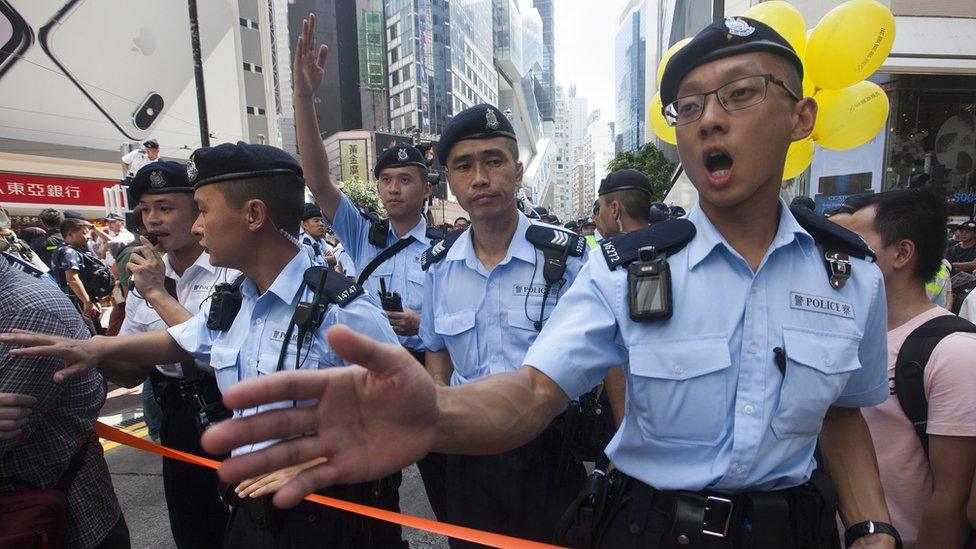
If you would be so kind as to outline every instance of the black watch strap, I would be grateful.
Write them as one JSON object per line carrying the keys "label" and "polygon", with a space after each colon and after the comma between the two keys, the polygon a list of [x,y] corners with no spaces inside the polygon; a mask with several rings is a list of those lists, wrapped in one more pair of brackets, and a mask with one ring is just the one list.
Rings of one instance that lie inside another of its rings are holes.
{"label": "black watch strap", "polygon": [[898,532],[893,525],[884,522],[872,521],[866,521],[852,525],[845,531],[845,546],[848,547],[858,539],[865,536],[876,534],[883,534],[890,535],[896,539],[896,549],[903,549],[902,541]]}

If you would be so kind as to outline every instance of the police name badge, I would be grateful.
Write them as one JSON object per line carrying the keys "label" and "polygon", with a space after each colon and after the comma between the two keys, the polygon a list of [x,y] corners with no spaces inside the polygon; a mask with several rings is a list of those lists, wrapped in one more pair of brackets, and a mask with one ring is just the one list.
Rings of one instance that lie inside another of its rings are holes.
{"label": "police name badge", "polygon": [[400,148],[398,152],[398,158],[400,161],[404,161],[408,160],[408,154],[406,149],[402,148]]}
{"label": "police name badge", "polygon": [[852,304],[845,302],[825,297],[805,294],[797,292],[790,292],[790,307],[794,309],[833,315],[851,319],[855,319],[855,312]]}

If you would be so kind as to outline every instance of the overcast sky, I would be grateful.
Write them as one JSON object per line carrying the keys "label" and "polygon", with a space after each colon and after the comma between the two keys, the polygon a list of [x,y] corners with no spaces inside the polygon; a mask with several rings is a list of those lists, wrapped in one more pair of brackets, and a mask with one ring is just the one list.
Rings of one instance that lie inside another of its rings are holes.
{"label": "overcast sky", "polygon": [[554,9],[555,21],[555,80],[564,86],[568,96],[569,86],[576,83],[577,95],[589,99],[590,109],[600,108],[605,121],[614,120],[613,73],[613,44],[619,12],[626,0],[556,0]]}

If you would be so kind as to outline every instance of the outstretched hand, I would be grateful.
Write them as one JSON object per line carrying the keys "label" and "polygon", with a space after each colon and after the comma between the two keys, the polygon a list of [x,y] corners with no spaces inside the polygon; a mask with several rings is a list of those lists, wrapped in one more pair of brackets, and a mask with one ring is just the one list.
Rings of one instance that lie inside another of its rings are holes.
{"label": "outstretched hand", "polygon": [[315,48],[315,15],[310,13],[307,19],[303,20],[302,27],[295,51],[292,70],[294,93],[299,96],[311,96],[321,83],[325,72],[325,63],[330,49],[324,43]]}
{"label": "outstretched hand", "polygon": [[203,433],[202,444],[208,452],[220,454],[250,443],[278,439],[283,441],[262,450],[224,460],[218,472],[226,482],[236,482],[325,457],[326,461],[301,471],[282,486],[273,497],[275,505],[286,508],[296,505],[310,492],[335,484],[350,484],[381,478],[419,460],[429,452],[434,442],[438,414],[434,381],[403,347],[378,342],[339,325],[328,332],[329,344],[340,357],[357,365],[314,371],[290,371],[241,382],[224,393],[224,403],[229,408],[239,410],[282,401],[319,399],[314,407],[278,409],[224,421]]}
{"label": "outstretched hand", "polygon": [[0,343],[22,346],[10,350],[9,354],[15,356],[48,356],[63,359],[66,367],[54,373],[53,380],[59,383],[97,367],[101,359],[98,352],[97,339],[81,340],[54,336],[17,329],[13,329],[11,333],[0,334]]}

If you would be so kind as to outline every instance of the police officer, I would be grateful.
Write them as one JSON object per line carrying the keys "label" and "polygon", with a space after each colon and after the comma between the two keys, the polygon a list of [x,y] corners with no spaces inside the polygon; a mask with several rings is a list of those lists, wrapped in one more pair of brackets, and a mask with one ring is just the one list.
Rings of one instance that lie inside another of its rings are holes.
{"label": "police officer", "polygon": [[[359,210],[330,178],[328,157],[320,136],[313,97],[323,78],[327,47],[322,45],[314,52],[315,16],[311,14],[303,23],[303,30],[296,51],[293,70],[297,136],[307,183],[336,234],[358,269],[358,281],[373,296],[382,296],[383,307],[399,340],[421,363],[425,362],[424,347],[419,334],[423,301],[424,274],[420,262],[421,254],[444,235],[437,229],[428,229],[423,213],[424,203],[431,193],[426,157],[418,148],[403,144],[388,148],[378,156],[373,172],[377,182],[377,192],[390,218],[382,220]],[[444,457],[435,455],[418,464],[433,511],[439,517],[445,516]]]}
{"label": "police officer", "polygon": [[624,169],[609,174],[602,180],[598,189],[598,198],[599,208],[594,215],[594,221],[600,234],[605,238],[609,238],[645,227],[650,223],[649,212],[652,196],[652,191],[649,179],[638,170]]}
{"label": "police officer", "polygon": [[[426,252],[421,264],[427,270],[421,332],[427,352],[427,366],[437,382],[458,387],[518,364],[581,268],[585,242],[573,233],[529,220],[516,206],[516,192],[523,176],[514,130],[506,117],[494,106],[481,104],[460,112],[443,131],[436,154],[446,168],[452,192],[473,220],[469,229],[455,232]],[[553,528],[566,503],[572,500],[582,481],[582,469],[575,465],[562,472],[557,467],[564,434],[553,425],[535,439],[511,451],[496,456],[450,456],[448,463],[448,522],[545,541],[551,539]],[[454,547],[466,546],[457,540],[451,540]]]}
{"label": "police officer", "polygon": [[[133,249],[126,266],[135,284],[127,299],[126,314],[119,331],[120,335],[146,332],[180,324],[208,306],[211,293],[217,284],[234,280],[241,274],[237,271],[212,265],[208,254],[190,230],[199,213],[193,199],[193,185],[188,181],[186,166],[176,162],[160,161],[146,165],[136,174],[129,188],[130,203],[135,204],[145,230],[155,236],[155,246],[143,236],[140,245]],[[180,363],[134,366],[108,363],[101,368],[110,381],[129,386],[141,383],[148,375],[152,394],[161,411],[159,438],[164,446],[197,455],[205,455],[199,443],[200,432],[196,424],[197,415],[204,406],[218,404],[221,396],[212,370],[207,362],[190,360]],[[209,548],[222,546],[224,529],[230,515],[218,496],[218,480],[214,471],[170,458],[163,458],[163,482],[173,539],[180,548]]]}
{"label": "police officer", "polygon": [[[268,146],[230,143],[196,150],[189,172],[200,214],[192,229],[214,265],[239,269],[245,276],[215,290],[211,306],[170,329],[110,338],[98,338],[82,343],[41,336],[25,336],[12,341],[29,344],[47,343],[47,347],[26,352],[56,353],[73,366],[58,373],[58,378],[111,359],[134,363],[172,363],[195,359],[211,363],[221,392],[249,378],[272,377],[283,371],[299,369],[307,371],[346,365],[334,352],[324,334],[328,328],[339,323],[391,344],[397,341],[374,297],[331,269],[313,265],[310,256],[302,251],[297,236],[304,199],[302,172],[296,161],[284,151]],[[327,507],[308,503],[288,511],[279,511],[270,504],[270,494],[299,472],[320,466],[324,460],[312,460],[303,464],[247,479],[226,492],[233,509],[224,539],[224,547],[406,547],[395,526],[364,519]],[[372,504],[378,499],[371,484],[334,487],[326,495]],[[314,401],[291,399],[239,412],[240,416],[311,405]],[[268,442],[234,448],[231,455],[242,456],[274,444]]]}
{"label": "police officer", "polygon": [[[778,195],[789,142],[808,137],[816,119],[816,103],[800,96],[802,64],[788,42],[761,21],[733,17],[709,25],[669,61],[661,86],[666,115],[676,127],[679,156],[699,194],[699,203],[685,219],[671,220],[609,240],[594,252],[518,370],[430,393],[419,366],[402,353],[345,330],[334,329],[331,340],[345,358],[359,362],[357,403],[385,419],[425,410],[438,415],[436,424],[408,416],[390,426],[370,421],[371,434],[356,449],[314,448],[351,431],[330,417],[336,406],[293,412],[286,418],[258,417],[223,425],[203,440],[214,451],[252,440],[314,430],[315,434],[249,462],[225,461],[223,473],[232,479],[320,455],[341,464],[283,487],[276,501],[291,505],[310,487],[368,475],[360,465],[341,465],[348,454],[370,453],[369,475],[381,475],[428,447],[448,453],[483,454],[506,450],[536,436],[572,397],[586,391],[612,364],[627,363],[628,406],[624,421],[607,450],[618,471],[607,498],[596,495],[588,534],[579,522],[577,545],[609,547],[836,547],[835,513],[837,502],[849,547],[896,547],[898,533],[890,526],[869,433],[858,407],[878,405],[888,397],[886,366],[886,306],[881,275],[862,239],[804,209],[790,210]],[[300,395],[323,395],[339,376],[325,372],[264,381],[224,397],[231,407],[292,395],[286,387],[301,387]],[[419,441],[395,450],[384,443],[384,436],[410,431]],[[824,464],[834,486],[815,473],[818,436]],[[302,429],[275,428],[284,418]],[[396,377],[397,388],[381,381]]]}

